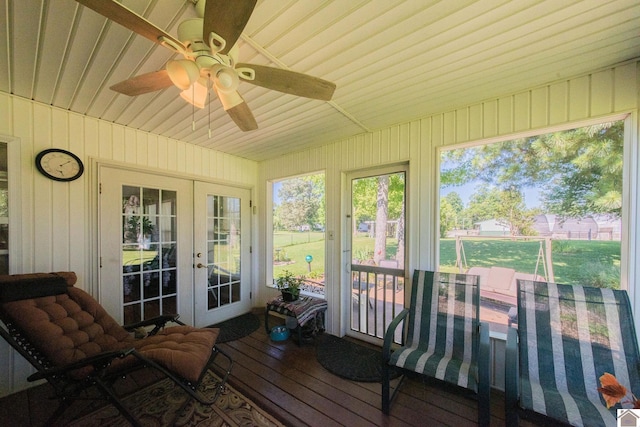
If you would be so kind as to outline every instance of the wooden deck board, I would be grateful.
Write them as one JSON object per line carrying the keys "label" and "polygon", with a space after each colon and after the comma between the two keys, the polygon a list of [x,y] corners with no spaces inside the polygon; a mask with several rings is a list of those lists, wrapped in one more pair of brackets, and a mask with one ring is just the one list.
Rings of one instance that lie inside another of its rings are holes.
{"label": "wooden deck board", "polygon": [[[272,342],[262,326],[249,336],[219,346],[234,359],[234,367],[229,382],[237,389],[288,426],[302,427],[329,426],[476,426],[477,402],[458,389],[436,381],[408,378],[404,383],[396,399],[392,403],[390,416],[381,412],[380,383],[354,382],[335,376],[322,367],[316,359],[314,345],[299,346],[291,340],[283,342]],[[41,426],[55,406],[45,402],[46,386],[40,386],[0,399],[0,425],[25,426]],[[491,405],[491,426],[504,426],[504,406],[501,393],[493,391]],[[520,425],[526,427],[553,425],[544,419],[534,422],[522,419]],[[273,318],[270,323],[276,324],[282,320]],[[263,323],[264,319],[263,313],[257,312]]]}

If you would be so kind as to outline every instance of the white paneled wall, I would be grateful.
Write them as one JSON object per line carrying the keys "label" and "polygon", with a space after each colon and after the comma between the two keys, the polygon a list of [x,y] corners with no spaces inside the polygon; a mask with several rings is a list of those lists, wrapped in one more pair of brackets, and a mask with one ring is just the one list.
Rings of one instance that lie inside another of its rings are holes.
{"label": "white paneled wall", "polygon": [[[327,258],[332,260],[332,265],[327,266],[327,297],[329,301],[328,324],[329,330],[338,333],[339,329],[338,309],[340,301],[338,289],[342,234],[340,217],[345,214],[340,196],[343,192],[342,179],[346,171],[368,168],[402,162],[409,162],[409,211],[407,220],[409,272],[416,268],[428,269],[436,267],[437,231],[438,160],[440,147],[509,139],[553,130],[570,128],[593,121],[631,113],[631,146],[627,153],[637,153],[638,127],[636,116],[639,103],[636,62],[623,65],[482,102],[332,143],[322,147],[294,153],[259,163],[259,200],[264,201],[267,181],[319,170],[326,171],[327,217],[327,230],[336,230],[336,240],[327,244]],[[627,207],[636,202],[638,187],[637,160],[633,160],[627,179],[629,187]],[[633,238],[625,244],[627,248],[638,247],[635,219],[629,214],[628,230]],[[635,262],[628,262],[628,271],[622,273],[632,284],[635,280]],[[259,227],[260,254],[265,254],[266,228]],[[265,283],[266,279],[262,261],[258,263],[258,282]],[[267,209],[260,211],[260,224],[266,224]],[[270,291],[262,287],[260,298],[266,299]],[[631,260],[640,260],[639,253],[629,253]],[[635,311],[640,313],[639,302],[634,302]]]}
{"label": "white paneled wall", "polygon": [[[96,211],[95,206],[91,206],[97,183],[91,181],[91,165],[95,160],[129,165],[133,168],[159,170],[191,178],[232,184],[255,188],[257,180],[257,163],[175,140],[165,138],[99,120],[88,118],[0,92],[0,140],[9,141],[10,150],[18,150],[19,164],[9,163],[9,180],[16,179],[19,183],[18,194],[10,194],[10,203],[17,204],[20,215],[19,229],[13,231],[19,234],[19,240],[10,235],[10,253],[12,273],[73,270],[79,275],[78,286],[89,290],[97,257],[92,252],[95,235],[92,213]],[[66,149],[78,155],[83,161],[87,169],[81,179],[68,183],[56,182],[45,178],[37,172],[34,162],[36,154],[44,149],[53,147]],[[27,387],[25,379],[30,369],[24,360],[15,354],[3,340],[0,344],[0,396]],[[17,248],[14,243],[21,240],[22,244]]]}
{"label": "white paneled wall", "polygon": [[[408,201],[408,262],[410,271],[416,268],[430,269],[436,266],[437,232],[438,159],[440,147],[504,139],[561,128],[568,128],[596,119],[631,113],[629,136],[631,146],[628,152],[637,157],[638,70],[635,62],[535,88],[404,123],[263,162],[259,164],[192,145],[67,112],[0,92],[0,137],[19,151],[19,164],[10,164],[10,171],[18,172],[20,221],[18,233],[22,245],[14,255],[14,272],[75,270],[82,284],[91,278],[92,270],[92,217],[91,195],[95,190],[89,170],[79,180],[69,183],[51,182],[36,171],[33,161],[38,151],[52,147],[68,149],[81,157],[88,167],[94,159],[130,164],[134,168],[150,168],[191,177],[257,187],[257,225],[254,237],[255,274],[252,285],[259,291],[253,305],[261,306],[271,292],[265,287],[266,239],[266,187],[269,180],[316,171],[326,172],[327,230],[335,231],[335,239],[327,242],[327,297],[329,301],[328,330],[339,333],[339,283],[342,260],[344,202],[342,198],[345,175],[348,171],[409,162]],[[23,388],[28,367],[0,342],[0,395]],[[639,264],[637,227],[634,215],[628,215],[628,242],[623,244],[629,267],[623,274],[633,284],[637,275],[634,265]],[[638,161],[634,157],[627,168],[627,207],[638,211]],[[635,311],[640,313],[639,304],[631,291]]]}

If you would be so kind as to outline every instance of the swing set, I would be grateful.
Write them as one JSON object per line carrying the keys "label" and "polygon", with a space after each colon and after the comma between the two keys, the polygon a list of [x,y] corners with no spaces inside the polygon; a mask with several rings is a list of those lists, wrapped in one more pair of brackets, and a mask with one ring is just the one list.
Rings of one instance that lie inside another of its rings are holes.
{"label": "swing set", "polygon": [[554,276],[552,260],[552,242],[551,237],[527,236],[484,236],[480,237],[476,236],[456,236],[456,266],[461,274],[470,271],[467,263],[463,240],[508,240],[539,241],[539,247],[535,267],[533,274],[537,277],[539,269],[542,268],[545,281],[554,282]]}

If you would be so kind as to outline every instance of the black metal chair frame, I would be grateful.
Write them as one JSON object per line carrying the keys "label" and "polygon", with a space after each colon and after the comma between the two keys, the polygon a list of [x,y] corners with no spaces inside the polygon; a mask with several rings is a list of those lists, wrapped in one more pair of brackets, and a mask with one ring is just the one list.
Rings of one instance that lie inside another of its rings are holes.
{"label": "black metal chair frame", "polygon": [[[0,318],[3,324],[0,328],[0,335],[38,371],[27,378],[29,382],[45,380],[52,386],[54,393],[53,398],[59,401],[58,407],[44,425],[53,425],[76,400],[105,400],[114,405],[126,420],[133,426],[141,425],[131,411],[122,403],[121,399],[114,390],[114,384],[132,372],[145,367],[155,369],[171,380],[189,395],[190,399],[186,400],[181,409],[194,399],[203,404],[210,405],[214,403],[224,388],[234,363],[231,357],[216,346],[213,347],[211,356],[205,368],[195,383],[179,377],[161,365],[141,354],[133,348],[101,353],[64,366],[55,366],[30,342],[25,333],[0,311]],[[148,334],[153,336],[170,322],[180,325],[186,325],[178,319],[179,315],[166,315],[122,327],[131,332],[142,327],[155,326]],[[213,398],[207,398],[198,391],[198,387],[208,370],[215,366],[222,369],[221,378]],[[108,368],[116,359],[133,356],[140,362],[125,369],[112,372]],[[75,370],[88,366],[94,367],[90,375],[79,379],[70,374]],[[227,360],[226,368],[214,362],[220,354]],[[102,397],[93,397],[89,395],[90,390],[95,387]]]}
{"label": "black metal chair frame", "polygon": [[[403,383],[407,373],[414,373],[411,371],[393,366],[394,370],[398,368],[402,375],[396,387],[392,389],[390,385],[392,367],[390,361],[396,331],[400,325],[402,329],[400,346],[404,348],[406,340],[409,335],[413,320],[410,318],[415,312],[417,286],[425,286],[424,283],[418,283],[417,275],[418,269],[414,273],[411,300],[412,306],[404,309],[394,318],[385,332],[382,353],[382,412],[388,415],[390,411],[390,405]],[[490,378],[489,357],[490,349],[488,324],[479,321],[479,316],[477,311],[474,316],[477,321],[474,343],[476,350],[478,377],[477,381],[478,387],[477,393],[478,407],[478,424],[487,427],[490,423]],[[479,290],[477,285],[474,290],[473,299],[476,309],[479,309]],[[422,316],[430,314],[426,312]],[[439,273],[433,271],[434,275]],[[418,372],[419,375],[426,375]]]}

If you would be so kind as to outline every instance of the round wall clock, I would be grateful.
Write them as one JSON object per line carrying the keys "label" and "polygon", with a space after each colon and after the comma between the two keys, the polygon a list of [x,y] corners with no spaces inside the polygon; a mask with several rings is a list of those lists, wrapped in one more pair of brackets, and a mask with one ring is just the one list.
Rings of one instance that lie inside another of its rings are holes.
{"label": "round wall clock", "polygon": [[71,181],[80,177],[84,171],[84,165],[78,156],[66,150],[52,148],[41,151],[36,157],[35,163],[37,168],[44,176],[57,181]]}

